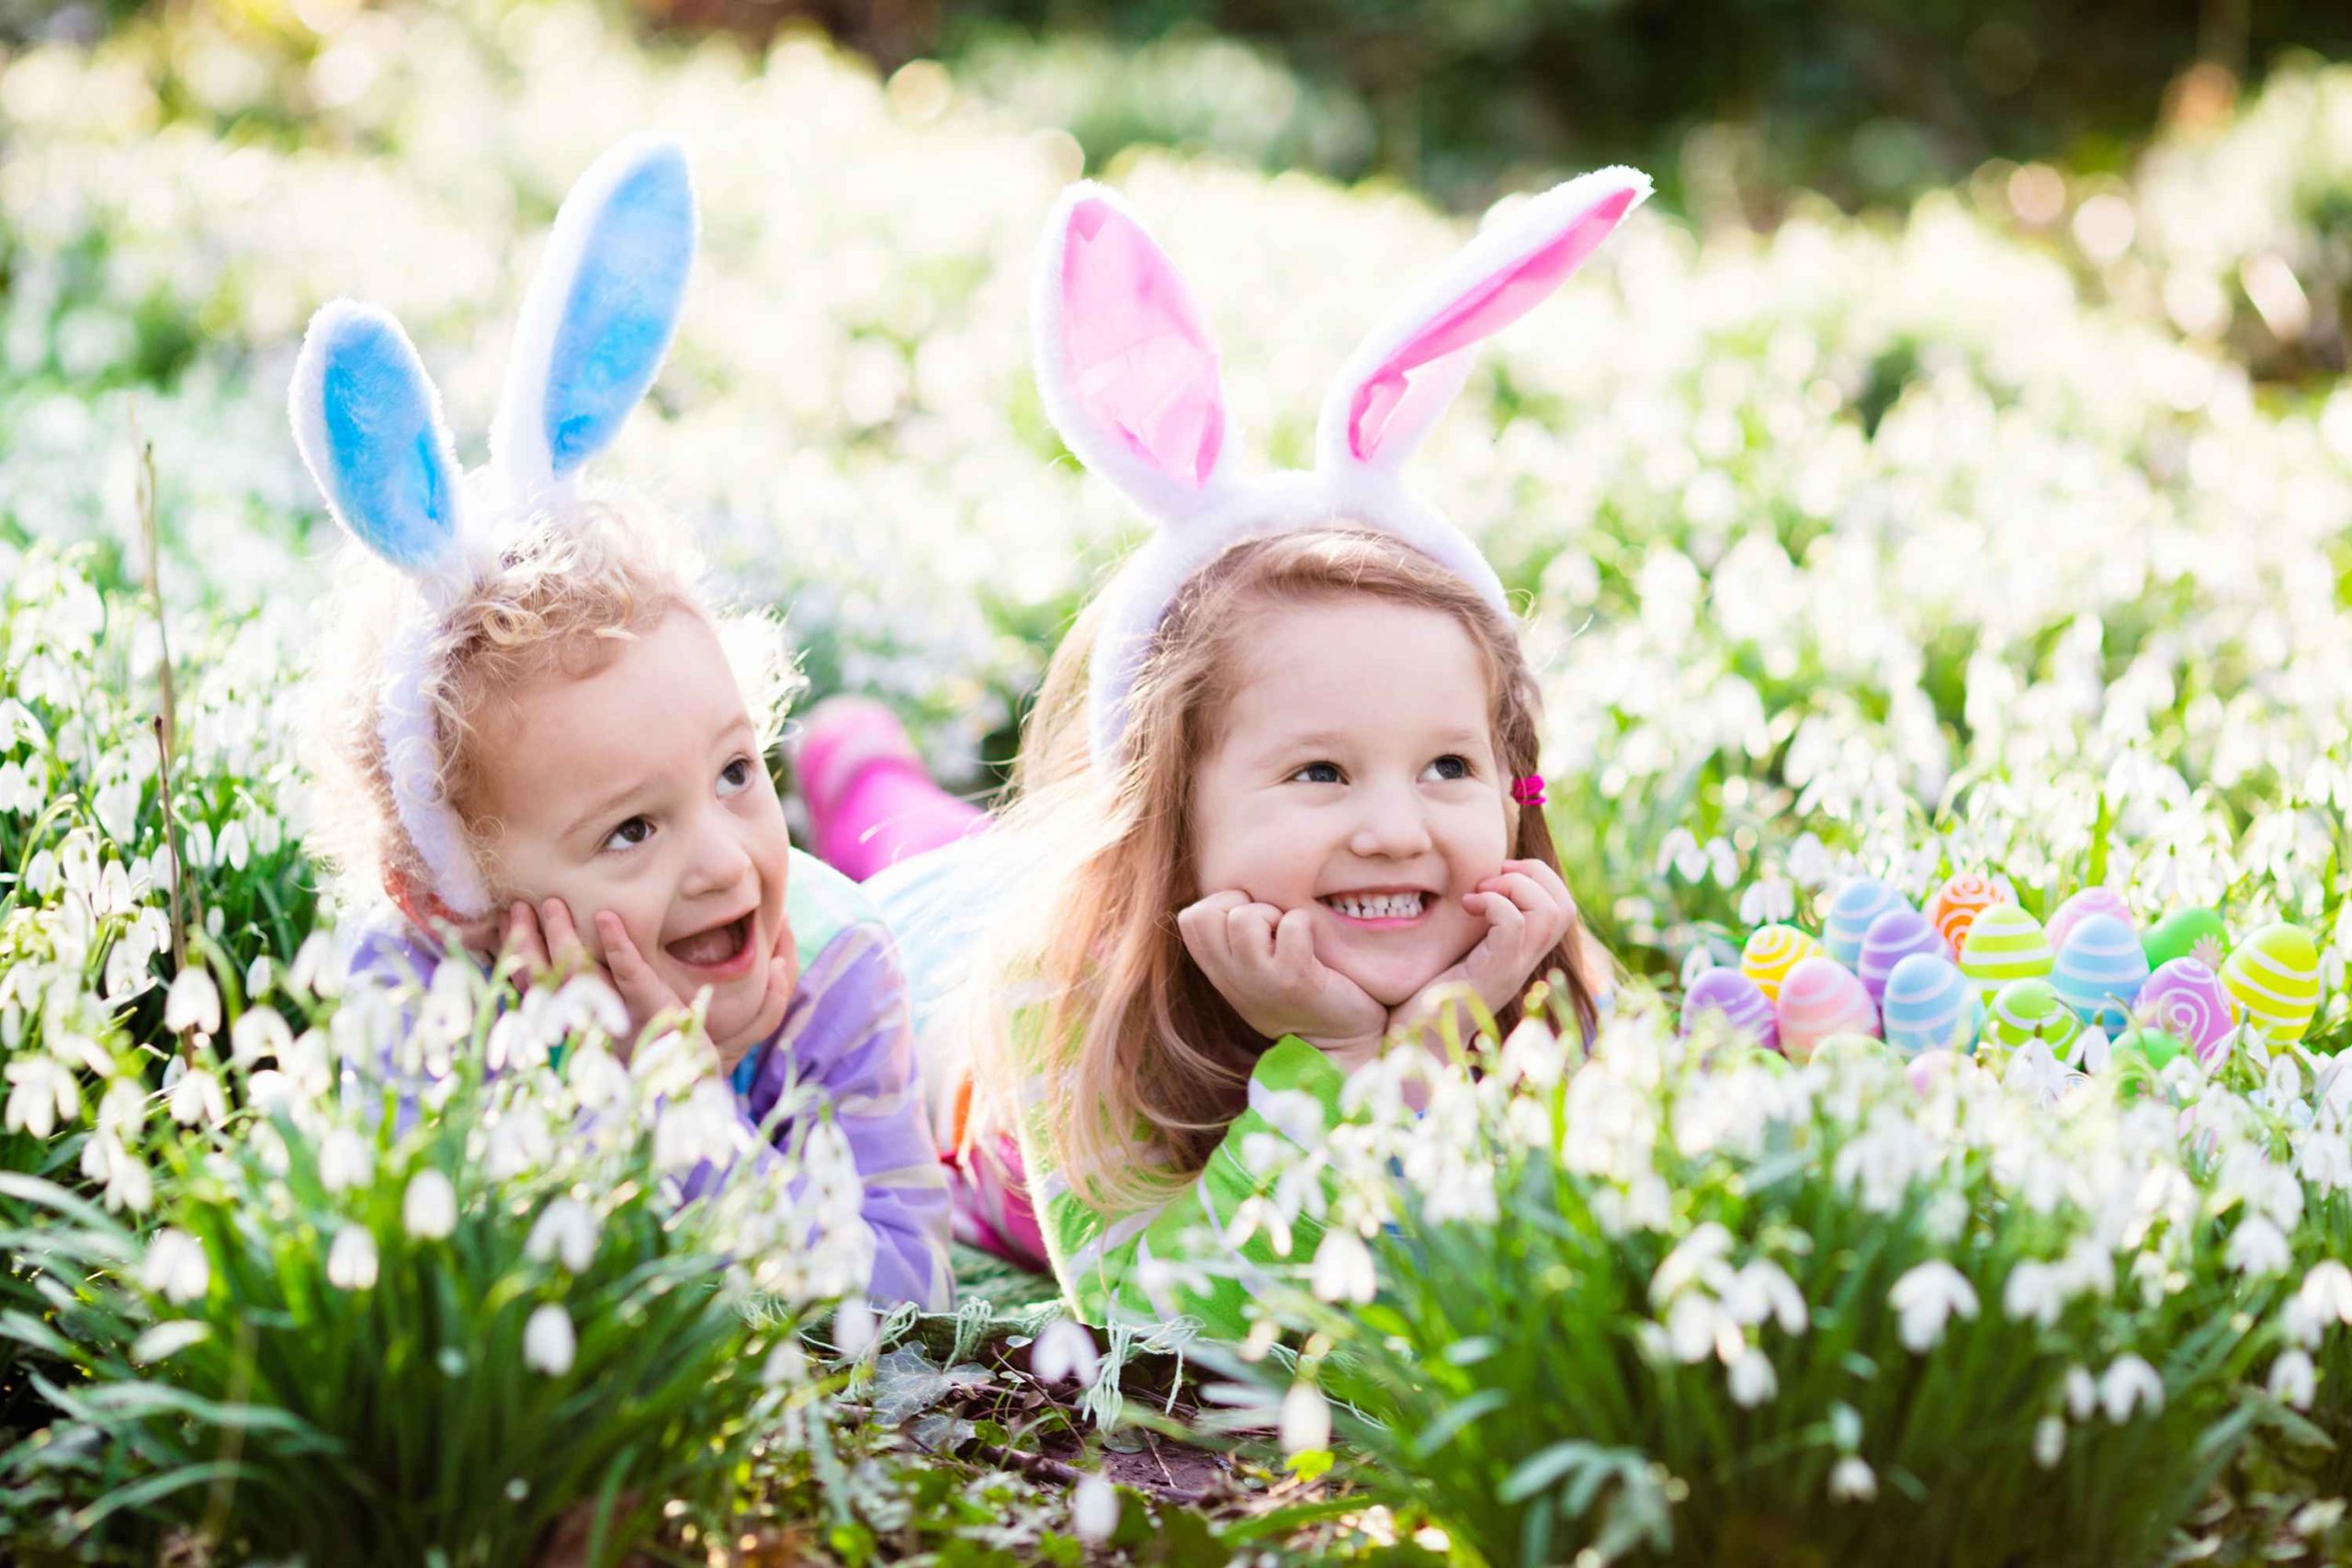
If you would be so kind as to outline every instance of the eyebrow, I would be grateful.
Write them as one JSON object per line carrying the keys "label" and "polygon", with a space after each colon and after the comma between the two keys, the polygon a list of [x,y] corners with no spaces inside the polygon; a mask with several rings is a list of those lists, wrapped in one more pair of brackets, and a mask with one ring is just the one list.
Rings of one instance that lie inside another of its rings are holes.
{"label": "eyebrow", "polygon": [[[1286,756],[1320,749],[1345,749],[1355,738],[1338,730],[1319,729],[1295,734],[1285,735],[1270,741],[1261,750],[1266,757]],[[1430,738],[1432,744],[1451,748],[1474,748],[1482,744],[1491,744],[1491,737],[1479,729],[1464,728],[1441,731]]]}

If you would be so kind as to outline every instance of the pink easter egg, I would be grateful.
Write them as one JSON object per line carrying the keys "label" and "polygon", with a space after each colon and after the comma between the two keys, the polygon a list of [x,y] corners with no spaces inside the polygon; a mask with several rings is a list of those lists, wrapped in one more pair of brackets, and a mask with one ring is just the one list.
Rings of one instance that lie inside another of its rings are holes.
{"label": "pink easter egg", "polygon": [[2047,923],[2046,933],[2053,953],[2064,949],[2067,937],[2083,919],[2093,914],[2106,914],[2122,921],[2128,929],[2132,927],[2129,908],[2119,894],[2104,886],[2081,890],[2064,901]]}
{"label": "pink easter egg", "polygon": [[2175,1035],[2194,1048],[2201,1064],[2210,1067],[2220,1054],[2234,1022],[2234,1010],[2229,992],[2212,968],[2196,957],[2179,957],[2159,965],[2141,988],[2132,1010],[2135,1020]]}
{"label": "pink easter egg", "polygon": [[1846,1033],[1882,1038],[1877,1010],[1861,981],[1830,957],[1814,955],[1796,964],[1782,983],[1777,1004],[1781,1050],[1793,1061],[1807,1061],[1819,1043],[1833,1035]]}

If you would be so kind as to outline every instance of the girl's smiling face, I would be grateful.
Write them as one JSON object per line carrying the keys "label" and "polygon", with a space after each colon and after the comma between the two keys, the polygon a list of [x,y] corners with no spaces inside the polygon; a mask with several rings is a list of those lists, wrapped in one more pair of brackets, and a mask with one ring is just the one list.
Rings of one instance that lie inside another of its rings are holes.
{"label": "girl's smiling face", "polygon": [[1190,828],[1199,897],[1231,888],[1282,909],[1311,908],[1317,957],[1385,1006],[1399,1005],[1472,950],[1485,929],[1462,898],[1499,870],[1510,848],[1508,818],[1490,720],[1489,678],[1474,638],[1446,612],[1357,597],[1270,608],[1251,615],[1242,667],[1215,750],[1194,765]]}
{"label": "girl's smiling face", "polygon": [[518,689],[478,716],[470,818],[481,824],[503,899],[563,899],[592,956],[605,961],[594,918],[601,910],[618,915],[632,943],[681,999],[709,990],[708,1033],[725,1040],[756,1021],[765,994],[769,956],[790,939],[784,908],[790,840],[741,691],[716,634],[697,614],[673,608],[641,634],[596,646],[603,660],[582,674],[559,671]]}

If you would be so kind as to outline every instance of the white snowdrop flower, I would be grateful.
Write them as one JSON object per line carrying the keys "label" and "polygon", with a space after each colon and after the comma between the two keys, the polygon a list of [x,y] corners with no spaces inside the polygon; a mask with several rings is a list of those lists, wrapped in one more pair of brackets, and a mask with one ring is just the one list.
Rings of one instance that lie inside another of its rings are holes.
{"label": "white snowdrop flower", "polygon": [[366,1183],[372,1178],[374,1153],[372,1145],[350,1127],[338,1127],[330,1132],[319,1145],[318,1171],[322,1184],[328,1192],[339,1192]]}
{"label": "white snowdrop flower", "polygon": [[1700,1292],[1689,1291],[1678,1296],[1668,1309],[1664,1325],[1669,1348],[1676,1360],[1693,1365],[1717,1351],[1724,1344],[1741,1344],[1739,1325],[1725,1314],[1715,1300]]}
{"label": "white snowdrop flower", "polygon": [[1876,1476],[1871,1466],[1858,1455],[1847,1455],[1839,1460],[1832,1469],[1827,1481],[1828,1495],[1833,1501],[1871,1502],[1877,1494]]}
{"label": "white snowdrop flower", "polygon": [[1723,1301],[1727,1311],[1742,1325],[1758,1324],[1770,1317],[1786,1334],[1802,1334],[1809,1325],[1809,1312],[1801,1291],[1782,1268],[1768,1259],[1755,1259],[1741,1268],[1726,1286]]}
{"label": "white snowdrop flower", "polygon": [[1098,1472],[1083,1476],[1073,1490],[1071,1500],[1071,1530],[1079,1541],[1096,1546],[1108,1540],[1117,1528],[1124,1507],[1114,1485]]}
{"label": "white snowdrop flower", "polygon": [[185,1071],[171,1087],[166,1096],[168,1111],[174,1121],[182,1125],[218,1125],[226,1120],[227,1111],[224,1096],[215,1077],[209,1070],[198,1067]]}
{"label": "white snowdrop flower", "polygon": [[2270,1277],[2283,1272],[2292,1264],[2292,1247],[2289,1236],[2266,1216],[2255,1215],[2244,1220],[2232,1235],[2225,1253],[2229,1266],[2254,1277]]}
{"label": "white snowdrop flower", "polygon": [[2054,1325],[2063,1313],[2069,1296],[2059,1270],[2051,1264],[2026,1258],[2013,1265],[2003,1290],[2003,1311],[2013,1321],[2032,1321],[2046,1328]]}
{"label": "white snowdrop flower", "polygon": [[428,1168],[412,1178],[404,1190],[402,1208],[403,1227],[411,1236],[424,1240],[444,1239],[454,1231],[457,1221],[457,1200],[454,1187],[447,1177],[437,1169]]}
{"label": "white snowdrop flower", "polygon": [[1729,888],[1737,881],[1739,868],[1736,854],[1730,843],[1722,837],[1710,839],[1702,851],[1709,863],[1714,880],[1723,887]]}
{"label": "white snowdrop flower", "polygon": [[209,1287],[209,1260],[200,1241],[183,1230],[167,1226],[158,1231],[151,1240],[141,1265],[141,1282],[145,1288],[177,1304],[185,1304],[203,1297]]}
{"label": "white snowdrop flower", "polygon": [[276,965],[268,953],[256,954],[248,967],[245,977],[245,993],[249,1003],[256,1002],[269,993],[274,984]]}
{"label": "white snowdrop flower", "polygon": [[1978,1296],[1967,1280],[1947,1262],[1937,1258],[1915,1267],[1895,1281],[1889,1293],[1889,1303],[1899,1314],[1898,1334],[1904,1344],[1916,1353],[1924,1353],[1939,1342],[1951,1314],[1973,1320],[1979,1311]]}
{"label": "white snowdrop flower", "polygon": [[101,1135],[110,1135],[126,1142],[134,1141],[145,1123],[148,1100],[144,1088],[136,1078],[126,1077],[110,1080],[101,1099],[96,1111],[96,1125]]}
{"label": "white snowdrop flower", "polygon": [[1835,868],[1831,856],[1816,835],[1807,830],[1801,834],[1791,846],[1787,855],[1786,865],[1790,878],[1799,886],[1817,890],[1827,882]]}
{"label": "white snowdrop flower", "polygon": [[1696,1282],[1717,1286],[1728,1282],[1732,1272],[1724,1264],[1734,1241],[1729,1232],[1718,1222],[1708,1221],[1696,1227],[1659,1264],[1649,1285],[1652,1303],[1665,1303]]}
{"label": "white snowdrop flower", "polygon": [[1356,1233],[1341,1226],[1328,1230],[1317,1250],[1312,1266],[1311,1289],[1323,1302],[1370,1302],[1375,1293],[1374,1263],[1369,1248]]}
{"label": "white snowdrop flower", "polygon": [[2068,1429],[2065,1421],[2055,1414],[2044,1416],[2037,1422],[2031,1442],[2032,1454],[2037,1465],[2045,1470],[2054,1469],[2064,1456]]}
{"label": "white snowdrop flower", "polygon": [[2306,1276],[2298,1292],[2298,1297],[2319,1324],[2352,1324],[2352,1270],[2339,1260],[2328,1259],[2315,1266]]}
{"label": "white snowdrop flower", "polygon": [[102,1128],[85,1143],[79,1163],[80,1170],[87,1180],[103,1184],[103,1201],[111,1212],[128,1209],[138,1213],[152,1205],[153,1195],[152,1174],[141,1159],[129,1152],[123,1141],[112,1131]]}
{"label": "white snowdrop flower", "polygon": [[78,1115],[81,1103],[78,1085],[71,1071],[51,1055],[43,1055],[18,1058],[6,1064],[4,1077],[13,1086],[0,1122],[9,1131],[22,1130],[37,1140],[48,1140],[61,1122],[69,1122]]}
{"label": "white snowdrop flower", "polygon": [[550,1201],[537,1219],[526,1245],[526,1256],[536,1262],[557,1258],[567,1271],[575,1275],[586,1272],[594,1259],[597,1237],[596,1220],[587,1206],[566,1194]]}
{"label": "white snowdrop flower", "polygon": [[210,1330],[205,1324],[191,1320],[174,1320],[155,1325],[141,1334],[131,1345],[130,1357],[134,1363],[144,1366],[160,1362],[176,1352],[208,1337]]}
{"label": "white snowdrop flower", "polygon": [[2316,1390],[2316,1371],[2311,1356],[2301,1348],[2289,1348],[2274,1361],[2267,1377],[2267,1390],[2272,1397],[2297,1409],[2308,1411],[2314,1400]]}
{"label": "white snowdrop flower", "polygon": [[1743,894],[1739,902],[1738,914],[1742,923],[1751,928],[1762,924],[1784,922],[1793,916],[1795,908],[1794,889],[1790,884],[1775,876],[1767,876],[1752,884]]}
{"label": "white snowdrop flower", "polygon": [[787,1336],[777,1343],[764,1360],[761,1376],[763,1385],[773,1387],[782,1385],[797,1387],[807,1382],[808,1374],[808,1358],[797,1338]]}
{"label": "white snowdrop flower", "polygon": [[1668,833],[1662,841],[1654,864],[1654,873],[1662,875],[1670,868],[1685,881],[1695,883],[1705,875],[1709,868],[1709,859],[1688,826],[1678,826]]}
{"label": "white snowdrop flower", "polygon": [[835,1314],[833,1325],[833,1342],[838,1354],[853,1359],[862,1356],[875,1345],[878,1325],[872,1308],[862,1297],[852,1297],[842,1302]]}
{"label": "white snowdrop flower", "polygon": [[562,1305],[551,1303],[537,1307],[526,1324],[523,1343],[523,1358],[526,1365],[551,1377],[561,1377],[571,1369],[578,1347],[573,1324]]}
{"label": "white snowdrop flower", "polygon": [[218,842],[218,858],[233,871],[242,872],[247,869],[251,852],[250,837],[242,819],[233,819],[221,829]]}
{"label": "white snowdrop flower", "polygon": [[347,1224],[337,1232],[330,1246],[326,1272],[330,1283],[340,1289],[357,1292],[370,1289],[378,1281],[379,1262],[379,1252],[371,1232],[365,1225]]}
{"label": "white snowdrop flower", "polygon": [[293,1039],[289,1025],[274,1008],[254,1005],[242,1013],[232,1026],[230,1039],[232,1058],[241,1066],[248,1066],[265,1057],[284,1057]]}
{"label": "white snowdrop flower", "polygon": [[1043,1382],[1057,1383],[1069,1379],[1091,1387],[1098,1370],[1097,1344],[1087,1327],[1069,1318],[1056,1318],[1040,1332],[1031,1350],[1031,1372]]}
{"label": "white snowdrop flower", "polygon": [[1777,1377],[1770,1358],[1752,1348],[1732,1362],[1728,1370],[1728,1389],[1733,1401],[1742,1408],[1753,1408],[1774,1398],[1777,1393]]}
{"label": "white snowdrop flower", "polygon": [[300,946],[287,974],[288,984],[294,989],[315,997],[330,997],[340,991],[340,978],[334,958],[334,941],[328,931],[315,930]]}
{"label": "white snowdrop flower", "polygon": [[215,983],[201,964],[182,969],[172,980],[166,998],[164,1025],[173,1033],[190,1030],[208,1034],[217,1033],[220,1026],[220,998]]}
{"label": "white snowdrop flower", "polygon": [[1294,1383],[1282,1401],[1280,1415],[1280,1442],[1285,1456],[1325,1450],[1329,1446],[1331,1435],[1331,1416],[1328,1402],[1316,1384],[1302,1381]]}
{"label": "white snowdrop flower", "polygon": [[2136,1409],[2143,1407],[2152,1415],[2162,1411],[2165,1394],[2162,1378],[2149,1363],[2136,1355],[2128,1353],[2113,1362],[2099,1381],[2099,1402],[2111,1423],[2120,1424],[2129,1419]]}

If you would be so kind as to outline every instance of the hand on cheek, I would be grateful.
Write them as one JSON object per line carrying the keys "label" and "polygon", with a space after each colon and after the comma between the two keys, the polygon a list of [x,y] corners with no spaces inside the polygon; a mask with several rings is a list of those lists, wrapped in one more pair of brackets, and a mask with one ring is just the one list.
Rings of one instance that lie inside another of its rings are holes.
{"label": "hand on cheek", "polygon": [[1303,908],[1284,912],[1237,890],[1210,895],[1179,912],[1178,925],[1188,952],[1205,976],[1254,1032],[1272,1039],[1294,1033],[1350,1068],[1375,1054],[1388,1024],[1388,1011],[1355,983],[1321,963],[1315,953],[1309,912]]}
{"label": "hand on cheek", "polygon": [[[1464,906],[1486,923],[1483,936],[1461,962],[1446,969],[1395,1011],[1392,1023],[1401,1032],[1431,1032],[1449,1009],[1461,1007],[1461,990],[1467,988],[1489,1012],[1498,1012],[1521,997],[1540,965],[1567,934],[1575,920],[1575,903],[1557,871],[1537,860],[1512,860],[1464,897]],[[1464,1033],[1468,1033],[1470,1020],[1459,1018]]]}

